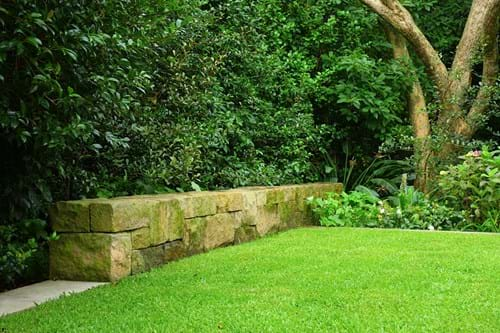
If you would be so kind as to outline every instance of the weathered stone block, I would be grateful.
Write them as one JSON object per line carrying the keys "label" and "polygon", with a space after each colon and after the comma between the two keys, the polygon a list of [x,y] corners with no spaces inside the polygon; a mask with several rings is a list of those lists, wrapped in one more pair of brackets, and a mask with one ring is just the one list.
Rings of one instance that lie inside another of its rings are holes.
{"label": "weathered stone block", "polygon": [[234,224],[235,223],[233,214],[224,213],[207,217],[206,224],[206,228],[204,238],[204,250],[208,250],[233,243],[235,231]]}
{"label": "weathered stone block", "polygon": [[281,188],[284,194],[284,202],[295,201],[296,199],[296,193],[297,185],[287,185],[285,186],[281,186]]}
{"label": "weathered stone block", "polygon": [[51,279],[61,279],[91,281],[114,281],[131,274],[131,241],[129,233],[112,234],[94,233],[71,233],[69,234],[61,234],[59,239],[50,243],[50,275]]}
{"label": "weathered stone block", "polygon": [[254,207],[238,212],[238,216],[234,216],[237,218],[235,225],[236,228],[240,225],[250,225],[254,226],[256,225],[258,221],[259,213],[258,213],[261,208],[259,208],[255,206]]}
{"label": "weathered stone block", "polygon": [[49,216],[51,223],[52,229],[58,232],[90,232],[90,218],[89,205],[91,201],[87,200],[81,200],[79,201],[72,201],[58,202],[49,209]]}
{"label": "weathered stone block", "polygon": [[316,183],[315,192],[316,196],[319,197],[325,198],[327,195],[327,193],[341,193],[343,189],[343,185],[340,183]]}
{"label": "weathered stone block", "polygon": [[259,237],[259,235],[257,231],[255,226],[247,226],[243,225],[235,230],[234,243],[234,244],[238,244],[250,241],[255,239]]}
{"label": "weathered stone block", "polygon": [[267,192],[269,191],[262,189],[258,190],[253,190],[252,193],[254,193],[255,197],[255,203],[258,208],[267,204]]}
{"label": "weathered stone block", "polygon": [[285,201],[285,191],[280,187],[276,187],[268,190],[267,189],[266,196],[266,204],[268,205],[277,204]]}
{"label": "weathered stone block", "polygon": [[281,224],[281,229],[285,230],[292,227],[299,225],[299,221],[297,221],[297,205],[295,201],[287,201],[278,204],[278,211],[279,217]]}
{"label": "weathered stone block", "polygon": [[342,184],[336,183],[313,183],[311,184],[307,184],[297,185],[295,190],[296,196],[297,207],[299,211],[303,211],[308,209],[308,206],[306,202],[307,198],[312,196],[317,197],[326,197],[326,193],[333,192],[338,193],[342,192]]}
{"label": "weathered stone block", "polygon": [[198,253],[203,252],[204,248],[204,240],[207,221],[207,217],[203,217],[199,218],[185,219],[184,230],[184,234],[183,241],[186,248],[187,253],[190,255]]}
{"label": "weathered stone block", "polygon": [[141,249],[149,247],[152,244],[151,239],[151,233],[150,228],[142,228],[134,230],[131,232],[131,236],[132,248],[135,249]]}
{"label": "weathered stone block", "polygon": [[307,204],[306,200],[310,197],[315,195],[316,194],[314,188],[310,186],[301,185],[296,188],[296,198],[297,208],[299,211],[303,211],[307,208]]}
{"label": "weathered stone block", "polygon": [[297,221],[297,225],[300,226],[307,226],[320,224],[317,218],[310,207],[308,207],[302,211],[297,212],[295,220]]}
{"label": "weathered stone block", "polygon": [[182,239],[184,230],[184,222],[185,216],[183,211],[179,200],[170,200],[166,201],[161,201],[163,212],[162,216],[164,217],[167,227],[167,240],[170,241]]}
{"label": "weathered stone block", "polygon": [[132,251],[131,268],[132,275],[149,270],[152,268],[157,267],[169,262],[180,259],[186,255],[184,245],[182,241],[175,241],[144,249]]}
{"label": "weathered stone block", "polygon": [[217,214],[216,196],[214,193],[208,192],[198,192],[200,193],[186,194],[181,201],[181,206],[184,213],[184,217],[187,219],[196,217],[200,217]]}
{"label": "weathered stone block", "polygon": [[238,211],[234,212],[231,212],[227,214],[231,216],[231,219],[234,229],[236,229],[240,227],[244,224],[245,218],[245,216],[244,211]]}
{"label": "weathered stone block", "polygon": [[280,221],[278,210],[278,204],[274,204],[272,205],[268,205],[261,207],[259,207],[257,216],[256,221],[257,219],[256,229],[259,235],[262,236],[279,229]]}
{"label": "weathered stone block", "polygon": [[242,196],[243,206],[243,210],[249,210],[256,209],[256,207],[264,206],[266,204],[267,196],[267,189],[260,187],[253,187],[249,189],[247,188],[240,189],[238,192],[240,192]]}
{"label": "weathered stone block", "polygon": [[131,230],[149,226],[155,223],[159,223],[160,215],[160,205],[158,201],[152,200],[147,200],[121,199],[119,200],[107,200],[102,202],[90,204],[90,214],[91,230],[94,232],[115,232]]}
{"label": "weathered stone block", "polygon": [[217,213],[232,212],[243,210],[244,207],[243,196],[241,192],[231,191],[227,191],[223,192],[217,193],[216,197]]}
{"label": "weathered stone block", "polygon": [[181,239],[183,235],[184,223],[184,214],[179,200],[171,197],[166,199],[160,199],[160,219],[156,220],[153,220],[150,226],[152,245],[164,244],[165,242],[174,240]]}

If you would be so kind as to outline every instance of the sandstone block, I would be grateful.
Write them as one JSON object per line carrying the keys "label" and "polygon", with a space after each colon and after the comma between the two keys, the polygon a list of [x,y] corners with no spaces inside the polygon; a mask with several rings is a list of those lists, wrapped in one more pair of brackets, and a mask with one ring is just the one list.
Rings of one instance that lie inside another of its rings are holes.
{"label": "sandstone block", "polygon": [[150,270],[152,268],[157,267],[169,262],[180,259],[186,255],[184,244],[180,240],[171,242],[156,246],[138,250],[133,250],[132,253],[131,266],[132,274],[136,274],[142,272]]}
{"label": "sandstone block", "polygon": [[92,233],[71,233],[69,234],[61,234],[59,239],[50,243],[50,275],[51,279],[59,279],[89,281],[115,281],[131,274],[131,243],[130,234],[126,233],[114,234]]}
{"label": "sandstone block", "polygon": [[163,216],[166,222],[167,228],[167,240],[170,241],[181,239],[183,237],[184,227],[184,220],[185,216],[183,211],[179,200],[170,200],[161,202],[163,210]]}
{"label": "sandstone block", "polygon": [[152,245],[157,245],[174,240],[181,239],[183,235],[184,223],[184,213],[181,207],[181,201],[172,197],[165,199],[160,199],[160,218],[156,220],[153,220],[150,226],[151,238]]}
{"label": "sandstone block", "polygon": [[281,227],[284,230],[299,225],[299,221],[297,221],[297,205],[295,201],[289,201],[283,202],[278,204],[278,211]]}
{"label": "sandstone block", "polygon": [[296,199],[296,193],[297,185],[287,185],[285,186],[281,186],[281,188],[284,194],[284,202],[295,201]]}
{"label": "sandstone block", "polygon": [[217,214],[216,196],[214,193],[208,192],[199,192],[197,193],[189,194],[185,195],[181,201],[181,206],[184,213],[184,217],[187,219],[196,217],[200,217]]}
{"label": "sandstone block", "polygon": [[235,222],[234,215],[225,213],[207,217],[206,224],[206,228],[204,238],[204,250],[208,250],[225,245],[233,243],[234,239],[235,230],[234,225]]}
{"label": "sandstone block", "polygon": [[285,192],[283,188],[279,187],[275,187],[270,189],[266,191],[266,204],[269,205],[277,204],[285,201]]}
{"label": "sandstone block", "polygon": [[259,237],[259,235],[257,231],[255,226],[247,226],[243,225],[235,230],[234,243],[234,244],[238,244],[250,241],[255,239]]}
{"label": "sandstone block", "polygon": [[53,230],[60,232],[90,232],[90,216],[89,205],[91,201],[85,200],[80,200],[78,201],[72,201],[58,202],[49,209],[49,216]]}
{"label": "sandstone block", "polygon": [[138,229],[144,227],[148,227],[152,224],[159,223],[160,215],[160,206],[159,202],[155,200],[133,199],[122,199],[118,200],[108,200],[101,202],[90,204],[90,214],[91,230],[94,232],[117,232]]}
{"label": "sandstone block", "polygon": [[149,247],[152,244],[151,239],[151,233],[150,228],[141,228],[139,229],[133,230],[131,233],[131,237],[132,249],[141,249]]}
{"label": "sandstone block", "polygon": [[216,197],[217,213],[233,212],[242,210],[244,207],[243,196],[241,192],[233,191],[227,191],[223,192],[217,193]]}
{"label": "sandstone block", "polygon": [[278,204],[268,205],[261,207],[259,207],[256,220],[257,221],[256,225],[256,229],[259,235],[262,236],[279,229],[280,221],[278,210]]}
{"label": "sandstone block", "polygon": [[198,253],[203,252],[204,248],[204,240],[207,221],[207,217],[203,217],[199,218],[185,219],[183,241],[186,248],[187,253],[190,255]]}

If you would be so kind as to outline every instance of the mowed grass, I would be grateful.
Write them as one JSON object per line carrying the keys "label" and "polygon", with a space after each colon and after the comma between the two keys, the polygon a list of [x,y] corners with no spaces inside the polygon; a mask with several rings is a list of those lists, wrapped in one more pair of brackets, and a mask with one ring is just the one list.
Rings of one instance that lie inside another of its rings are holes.
{"label": "mowed grass", "polygon": [[220,249],[172,263],[150,272],[125,279],[114,285],[109,285],[40,305],[34,309],[0,318],[0,328],[7,332],[305,332],[402,332],[500,332],[500,237],[496,235],[434,232],[416,232],[392,230],[303,228],[289,231],[246,244]]}

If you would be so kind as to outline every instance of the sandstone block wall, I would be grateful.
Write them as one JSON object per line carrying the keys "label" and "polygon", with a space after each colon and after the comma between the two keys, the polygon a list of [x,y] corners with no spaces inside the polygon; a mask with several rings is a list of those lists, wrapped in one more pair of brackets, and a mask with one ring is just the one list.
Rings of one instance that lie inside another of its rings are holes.
{"label": "sandstone block wall", "polygon": [[308,196],[323,196],[329,192],[339,192],[343,189],[340,183],[315,183],[309,184],[272,187],[249,187],[217,192],[196,192],[124,197],[109,199],[95,199],[61,202],[56,203],[49,212],[53,229],[59,233],[59,240],[50,243],[50,278],[57,279],[97,281],[115,281],[128,275],[142,272],[176,259],[224,246],[246,242],[271,233],[299,226],[311,225],[315,222],[312,213],[305,201]]}

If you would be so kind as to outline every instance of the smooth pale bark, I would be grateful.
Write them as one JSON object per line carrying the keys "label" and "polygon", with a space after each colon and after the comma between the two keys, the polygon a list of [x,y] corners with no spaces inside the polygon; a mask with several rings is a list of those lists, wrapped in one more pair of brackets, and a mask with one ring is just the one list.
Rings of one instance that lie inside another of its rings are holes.
{"label": "smooth pale bark", "polygon": [[[425,99],[421,85],[415,73],[413,73],[415,77],[411,90],[408,96],[408,109],[415,139],[414,147],[416,159],[416,174],[415,187],[421,191],[425,192],[427,188],[427,181],[429,174],[429,167],[428,162],[431,155],[430,140],[431,129]],[[413,68],[407,46],[405,38],[391,27],[385,24],[384,29],[387,37],[392,46],[394,58],[408,62],[410,68]]]}
{"label": "smooth pale bark", "polygon": [[[361,0],[410,43],[418,56],[425,66],[428,74],[436,86],[440,100],[441,110],[438,116],[438,124],[448,137],[461,137],[465,139],[470,139],[478,128],[490,102],[491,92],[498,74],[498,44],[497,37],[499,24],[500,0],[473,0],[462,36],[458,45],[452,66],[449,71],[440,59],[439,55],[416,24],[411,15],[397,0]],[[474,61],[482,54],[483,66],[482,81],[478,93],[469,110],[465,110],[467,90],[471,88]],[[438,156],[443,158],[454,153],[455,147],[450,141],[442,147]],[[416,90],[412,92],[415,99],[421,92]],[[413,126],[420,127],[416,122],[412,119]],[[425,155],[418,158],[429,158]]]}

